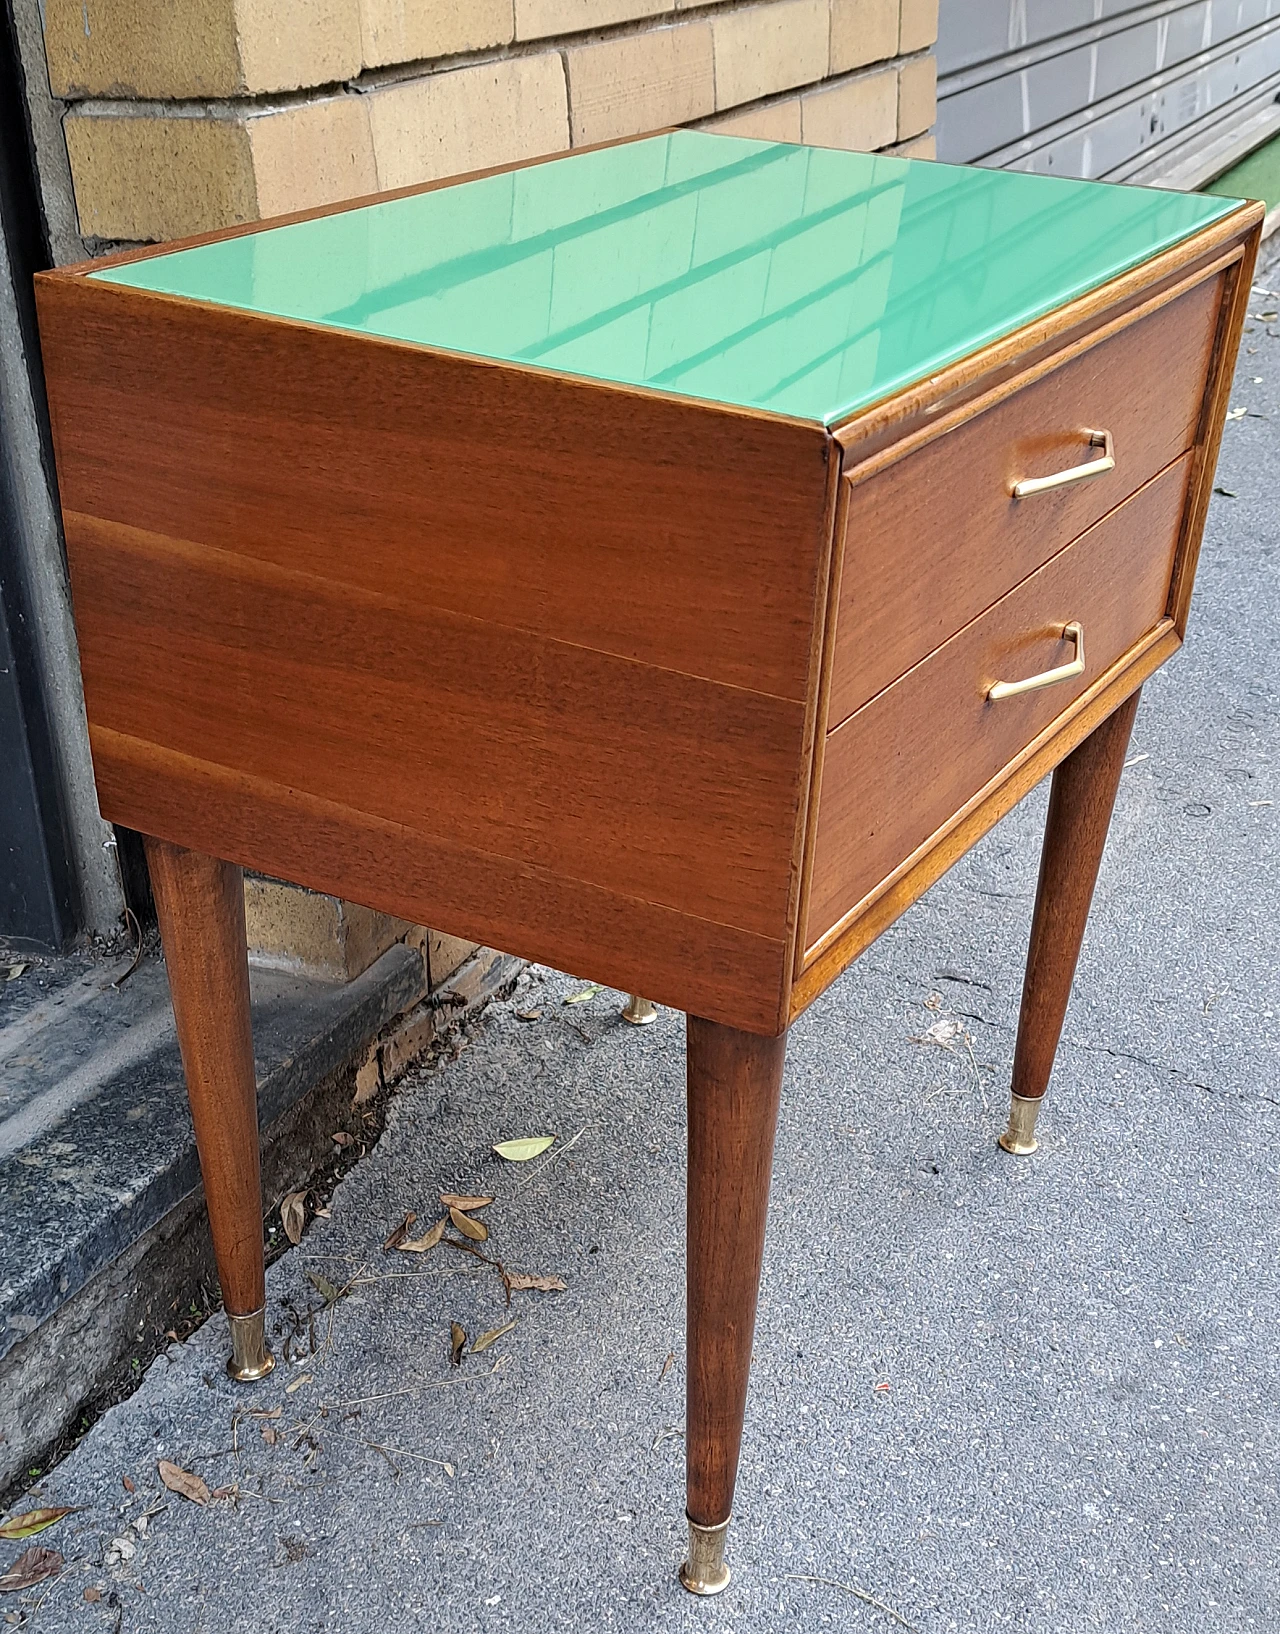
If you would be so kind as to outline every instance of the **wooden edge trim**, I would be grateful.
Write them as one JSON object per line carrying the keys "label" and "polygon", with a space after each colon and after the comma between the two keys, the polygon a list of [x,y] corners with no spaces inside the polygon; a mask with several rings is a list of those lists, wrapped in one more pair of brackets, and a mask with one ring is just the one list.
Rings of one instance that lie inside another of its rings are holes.
{"label": "wooden edge trim", "polygon": [[92,272],[315,219],[390,202],[497,175],[505,174],[558,160],[673,133],[678,127],[671,126],[527,158],[365,195],[162,242],[134,247],[38,273],[37,278],[64,280],[83,277]]}
{"label": "wooden edge trim", "polygon": [[1210,368],[1210,378],[1197,439],[1198,451],[1175,560],[1167,609],[1181,637],[1185,635],[1195,574],[1217,464],[1236,363],[1249,303],[1253,273],[1261,240],[1261,223],[1257,223],[1247,238],[1221,306]]}
{"label": "wooden edge trim", "polygon": [[826,693],[834,646],[827,633],[837,604],[832,595],[832,581],[839,577],[836,545],[839,538],[846,501],[842,490],[840,449],[828,435],[826,440],[827,488],[824,512],[824,540],[815,582],[801,762],[790,863],[786,927],[787,952],[778,1027],[786,1027],[792,979],[799,970],[811,870],[811,854],[825,737]]}
{"label": "wooden edge trim", "polygon": [[1162,285],[1150,299],[1127,306],[1111,319],[1078,335],[1066,345],[1037,358],[1026,370],[1006,375],[988,389],[967,399],[942,417],[875,451],[844,469],[845,482],[851,487],[879,474],[885,469],[1049,375],[1086,352],[1149,317],[1213,277],[1239,263],[1245,255],[1244,246],[1235,246],[1182,279]]}
{"label": "wooden edge trim", "polygon": [[[834,631],[843,578],[844,552],[840,547],[846,522],[851,485],[836,475],[836,498],[832,520],[832,547],[825,605],[822,616],[823,635],[816,693],[816,721],[820,729],[815,732],[806,802],[803,808],[804,829],[801,841],[801,874],[791,966],[793,978],[798,980],[806,962],[804,934],[810,905],[818,817],[828,733],[829,698],[834,668],[835,648]],[[839,474],[838,445],[832,442],[833,464]]]}
{"label": "wooden edge trim", "polygon": [[1243,238],[1262,220],[1262,205],[1244,204],[1154,257],[951,364],[921,382],[863,408],[829,428],[843,448],[870,444],[920,415],[940,412],[954,395],[1000,369],[1014,366],[1029,353],[1051,345],[1062,335],[1095,319],[1099,314],[1139,299],[1165,280],[1180,275],[1190,278],[1199,265]]}
{"label": "wooden edge trim", "polygon": [[1067,713],[1049,726],[989,783],[806,952],[802,971],[792,987],[790,1017],[792,1021],[869,945],[1123,701],[1181,646],[1181,638],[1171,619],[1165,618],[1092,686]]}
{"label": "wooden edge trim", "polygon": [[[633,399],[658,400],[695,411],[729,418],[802,430],[826,442],[829,435],[819,421],[740,404],[633,383],[568,372],[542,365],[449,349],[442,346],[204,300],[119,284],[70,280],[56,273],[36,274],[37,315],[51,298],[101,302],[112,301],[127,307],[157,303],[185,313],[199,313],[235,321],[282,326],[315,335],[341,338],[351,343],[387,347],[406,353],[554,381],[564,386]],[[494,421],[495,435],[502,436],[502,421]]]}

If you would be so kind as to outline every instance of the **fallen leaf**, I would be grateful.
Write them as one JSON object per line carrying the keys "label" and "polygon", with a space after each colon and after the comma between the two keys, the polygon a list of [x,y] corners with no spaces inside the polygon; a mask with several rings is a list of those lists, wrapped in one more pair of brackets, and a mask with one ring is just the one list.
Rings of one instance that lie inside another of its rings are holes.
{"label": "fallen leaf", "polygon": [[314,1212],[316,1218],[328,1219],[331,1218],[331,1209],[328,1207],[317,1207]]}
{"label": "fallen leaf", "polygon": [[313,1375],[309,1372],[300,1375],[289,1383],[286,1387],[286,1393],[293,1393],[306,1384],[312,1381]]}
{"label": "fallen leaf", "polygon": [[478,1242],[486,1241],[489,1236],[488,1228],[481,1222],[473,1219],[456,1207],[450,1207],[449,1216],[454,1227],[464,1236]]}
{"label": "fallen leaf", "polygon": [[345,1148],[353,1144],[355,1137],[345,1130],[338,1130],[333,1133],[331,1137],[333,1143],[341,1148]]}
{"label": "fallen leaf", "polygon": [[466,1330],[454,1320],[450,1325],[451,1347],[451,1361],[454,1366],[459,1366],[467,1339]]}
{"label": "fallen leaf", "polygon": [[346,1290],[339,1288],[319,1273],[309,1270],[306,1274],[308,1279],[324,1299],[326,1308],[335,1304],[346,1295]]}
{"label": "fallen leaf", "polygon": [[401,1242],[398,1246],[400,1251],[411,1253],[426,1253],[439,1244],[448,1223],[448,1219],[442,1218],[421,1237]]}
{"label": "fallen leaf", "polygon": [[263,1424],[261,1427],[261,1436],[264,1442],[268,1445],[275,1445],[281,1438],[280,1433],[270,1424]]}
{"label": "fallen leaf", "polygon": [[207,1485],[199,1476],[185,1470],[169,1461],[161,1460],[157,1465],[161,1481],[170,1490],[200,1505],[208,1504],[210,1494]]}
{"label": "fallen leaf", "polygon": [[447,1208],[454,1208],[465,1212],[481,1209],[491,1204],[495,1199],[491,1196],[477,1196],[453,1194],[440,1194],[440,1202]]}
{"label": "fallen leaf", "polygon": [[102,1591],[98,1588],[94,1586],[89,1586],[84,1591],[83,1597],[86,1602],[93,1604],[99,1603],[102,1598]]}
{"label": "fallen leaf", "polygon": [[0,1539],[15,1541],[33,1536],[70,1514],[79,1512],[76,1507],[40,1508],[14,1517],[0,1525]]}
{"label": "fallen leaf", "polygon": [[482,1352],[491,1346],[496,1340],[512,1330],[516,1325],[516,1321],[513,1319],[497,1329],[488,1330],[478,1336],[470,1348],[472,1355]]}
{"label": "fallen leaf", "polygon": [[1216,485],[1213,490],[1214,493],[1223,497],[1237,498],[1237,493],[1221,485]]}
{"label": "fallen leaf", "polygon": [[1241,407],[1231,410],[1225,415],[1226,420],[1231,421],[1239,420],[1247,415],[1248,411],[1247,407]]}
{"label": "fallen leaf", "polygon": [[1280,313],[1273,311],[1263,311],[1256,315],[1258,319],[1265,322],[1275,321],[1280,315]]}
{"label": "fallen leaf", "polygon": [[30,962],[18,962],[7,965],[5,972],[5,980],[11,980],[16,979],[25,973],[30,967]]}
{"label": "fallen leaf", "polygon": [[943,998],[941,994],[935,991],[930,993],[923,1002],[926,1008],[935,1012],[941,1009],[943,1002]]}
{"label": "fallen leaf", "polygon": [[212,1500],[223,1500],[238,1497],[239,1493],[238,1484],[234,1483],[213,1490],[210,1495]]}
{"label": "fallen leaf", "polygon": [[282,1199],[280,1207],[282,1224],[287,1237],[292,1244],[296,1245],[300,1242],[305,1222],[305,1207],[306,1189],[289,1193]]}
{"label": "fallen leaf", "polygon": [[949,1051],[955,1039],[965,1037],[965,1030],[962,1020],[953,1016],[943,1016],[929,1027],[923,1034],[914,1036],[910,1041],[918,1043],[934,1045]]}
{"label": "fallen leaf", "polygon": [[516,1011],[516,1019],[521,1022],[527,1023],[534,1022],[541,1019],[542,1011],[537,1009]]}
{"label": "fallen leaf", "polygon": [[563,1000],[563,1004],[573,1006],[587,1002],[599,993],[601,989],[597,983],[578,990],[566,996]]}
{"label": "fallen leaf", "polygon": [[34,1545],[17,1558],[0,1579],[0,1592],[14,1592],[24,1590],[60,1572],[63,1567],[63,1558],[58,1552]]}
{"label": "fallen leaf", "polygon": [[553,1135],[548,1136],[517,1139],[499,1143],[492,1148],[496,1154],[511,1162],[524,1162],[538,1156],[552,1145],[557,1137]]}
{"label": "fallen leaf", "polygon": [[416,1212],[407,1212],[399,1225],[394,1228],[384,1241],[383,1247],[385,1251],[392,1251],[400,1247],[408,1235],[410,1229],[417,1219]]}
{"label": "fallen leaf", "polygon": [[125,1490],[130,1493],[135,1493],[137,1489],[136,1484],[130,1476],[124,1475],[122,1478],[122,1484]]}
{"label": "fallen leaf", "polygon": [[113,1540],[104,1553],[104,1564],[108,1566],[116,1565],[133,1559],[137,1552],[137,1546],[133,1539],[127,1535],[122,1535]]}
{"label": "fallen leaf", "polygon": [[508,1273],[505,1280],[509,1289],[513,1291],[535,1290],[540,1291],[566,1291],[567,1285],[563,1279],[555,1275],[540,1276]]}

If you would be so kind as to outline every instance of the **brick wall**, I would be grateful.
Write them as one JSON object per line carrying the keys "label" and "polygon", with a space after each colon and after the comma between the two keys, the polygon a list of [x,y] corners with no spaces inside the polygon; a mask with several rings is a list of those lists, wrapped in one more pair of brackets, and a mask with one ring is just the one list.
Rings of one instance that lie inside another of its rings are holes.
{"label": "brick wall", "polygon": [[655,0],[181,0],[44,0],[45,47],[53,96],[66,108],[63,121],[81,233],[93,242],[159,240],[679,123],[790,141],[933,156],[937,0],[682,0],[663,6]]}

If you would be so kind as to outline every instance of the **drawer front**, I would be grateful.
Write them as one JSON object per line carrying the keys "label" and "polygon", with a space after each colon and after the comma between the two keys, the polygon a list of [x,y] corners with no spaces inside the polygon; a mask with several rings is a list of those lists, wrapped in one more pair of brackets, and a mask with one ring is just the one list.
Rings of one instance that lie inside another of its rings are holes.
{"label": "drawer front", "polygon": [[[826,740],[806,937],[809,948],[955,815],[1066,708],[1164,616],[1192,456],[1184,456],[832,732]],[[1073,620],[1083,628],[1084,672],[1039,690],[988,700],[991,683],[1022,679],[1071,662],[1076,648],[1061,632]]]}
{"label": "drawer front", "polygon": [[[853,480],[846,495],[842,571],[828,719],[833,728],[1192,446],[1195,440],[1222,294],[1222,277],[1207,281],[991,408],[864,481]],[[1015,482],[1076,466],[1099,456],[1081,433],[1108,429],[1114,438],[1115,468],[1109,473],[1020,499],[1010,493]]]}

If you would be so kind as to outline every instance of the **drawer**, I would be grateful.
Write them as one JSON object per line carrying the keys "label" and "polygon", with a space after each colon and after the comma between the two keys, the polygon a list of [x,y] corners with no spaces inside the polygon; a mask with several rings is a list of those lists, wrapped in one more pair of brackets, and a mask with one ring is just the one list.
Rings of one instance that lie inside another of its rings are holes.
{"label": "drawer", "polygon": [[[827,722],[836,726],[1194,444],[1223,291],[1220,277],[1207,281],[949,432],[847,489],[843,531],[843,564]],[[1106,474],[1020,499],[1010,493],[1014,482],[1079,465],[1097,456],[1081,432],[1106,429],[1114,436],[1115,469]]]}
{"label": "drawer", "polygon": [[[1192,457],[1184,456],[833,731],[826,739],[805,943],[809,948],[954,816],[1063,711],[1164,616]],[[1084,673],[1048,687],[992,701],[986,695],[992,682],[1025,678],[1072,661],[1075,648],[1063,628],[1074,620],[1083,628]]]}

